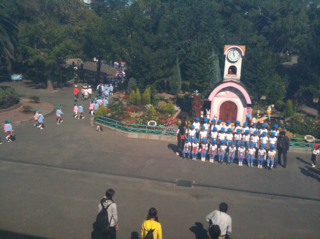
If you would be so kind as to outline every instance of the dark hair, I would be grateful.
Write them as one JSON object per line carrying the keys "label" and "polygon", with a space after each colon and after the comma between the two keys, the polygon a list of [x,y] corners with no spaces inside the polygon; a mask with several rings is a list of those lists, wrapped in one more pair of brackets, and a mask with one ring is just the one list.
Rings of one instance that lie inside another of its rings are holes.
{"label": "dark hair", "polygon": [[219,206],[219,210],[222,212],[225,212],[226,213],[228,209],[228,205],[227,204],[223,202],[223,204],[222,202]]}
{"label": "dark hair", "polygon": [[147,220],[151,219],[152,217],[155,221],[159,222],[157,215],[158,212],[157,211],[155,208],[150,208],[147,216]]}
{"label": "dark hair", "polygon": [[285,131],[281,131],[280,134],[281,135],[285,135],[287,133]]}
{"label": "dark hair", "polygon": [[211,225],[209,229],[209,234],[212,239],[218,239],[220,237],[221,233],[221,231],[219,225]]}
{"label": "dark hair", "polygon": [[115,191],[113,189],[109,189],[106,191],[106,195],[107,199],[112,199],[113,195],[114,197]]}

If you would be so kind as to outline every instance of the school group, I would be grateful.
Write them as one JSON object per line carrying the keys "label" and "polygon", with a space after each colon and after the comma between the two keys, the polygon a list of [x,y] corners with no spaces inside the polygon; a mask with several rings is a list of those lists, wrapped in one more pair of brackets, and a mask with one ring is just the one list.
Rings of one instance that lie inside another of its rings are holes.
{"label": "school group", "polygon": [[227,163],[229,164],[233,163],[235,158],[238,157],[238,165],[242,167],[245,158],[249,167],[253,167],[253,160],[257,158],[258,160],[258,168],[262,168],[265,159],[267,162],[267,166],[269,169],[273,168],[275,159],[277,143],[277,136],[279,136],[278,124],[275,124],[269,132],[266,124],[262,124],[258,130],[256,122],[249,127],[247,122],[244,122],[241,126],[239,121],[235,121],[234,125],[231,125],[231,123],[228,119],[225,124],[220,120],[212,119],[210,123],[208,118],[204,118],[202,125],[197,117],[190,128],[181,133],[181,128],[178,129],[177,136],[179,133],[183,144],[182,157],[196,160],[199,154],[202,161],[206,161],[207,157],[209,158],[209,162],[213,163],[216,157],[221,164],[227,156]]}

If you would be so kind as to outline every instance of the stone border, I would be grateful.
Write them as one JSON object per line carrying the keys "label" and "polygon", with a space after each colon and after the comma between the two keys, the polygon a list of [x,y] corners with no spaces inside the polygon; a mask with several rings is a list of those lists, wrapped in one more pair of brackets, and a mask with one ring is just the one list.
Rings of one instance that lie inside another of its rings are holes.
{"label": "stone border", "polygon": [[95,127],[93,126],[98,125],[102,127],[110,132],[114,134],[123,136],[123,137],[139,139],[156,140],[160,141],[173,142],[177,142],[173,136],[165,136],[159,135],[145,134],[137,133],[127,132],[117,129],[101,124],[94,121],[94,117],[91,117],[90,119],[90,123],[91,127]]}
{"label": "stone border", "polygon": [[21,107],[22,105],[20,100],[19,103],[10,107],[5,109],[1,109],[0,112],[1,113],[9,112],[9,111],[17,109]]}

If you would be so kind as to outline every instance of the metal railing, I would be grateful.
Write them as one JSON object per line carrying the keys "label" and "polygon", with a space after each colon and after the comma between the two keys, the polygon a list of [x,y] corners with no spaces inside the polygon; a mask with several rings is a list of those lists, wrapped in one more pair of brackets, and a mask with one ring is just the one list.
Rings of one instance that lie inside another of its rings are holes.
{"label": "metal railing", "polygon": [[[295,138],[291,137],[293,138],[289,138],[289,143],[290,147],[298,148],[302,148],[311,149],[313,148],[315,143],[318,142],[320,142],[320,139],[315,139],[311,142],[307,142],[306,139],[302,138]],[[309,139],[308,141],[310,141]]]}
{"label": "metal railing", "polygon": [[99,116],[95,119],[95,122],[111,127],[117,129],[127,132],[133,133],[148,134],[156,135],[169,136],[175,136],[176,134],[177,128],[172,127],[160,126],[150,126],[146,125],[132,124],[112,119],[107,117]]}

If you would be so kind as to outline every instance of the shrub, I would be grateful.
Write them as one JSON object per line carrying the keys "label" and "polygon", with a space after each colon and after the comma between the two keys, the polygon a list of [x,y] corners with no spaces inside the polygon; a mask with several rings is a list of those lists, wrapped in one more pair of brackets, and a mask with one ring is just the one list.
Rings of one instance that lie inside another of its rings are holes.
{"label": "shrub", "polygon": [[156,112],[156,111],[153,105],[151,105],[147,110],[148,116],[153,116]]}
{"label": "shrub", "polygon": [[7,108],[11,106],[19,103],[19,97],[17,93],[13,88],[5,86],[0,86],[0,109],[2,109]]}
{"label": "shrub", "polygon": [[30,96],[29,98],[31,102],[35,103],[39,103],[40,99],[40,97],[38,96]]}
{"label": "shrub", "polygon": [[171,100],[169,100],[167,105],[166,110],[169,114],[173,114],[175,111],[175,109]]}
{"label": "shrub", "polygon": [[99,108],[101,108],[102,116],[106,116],[108,112],[105,106],[101,104]]}
{"label": "shrub", "polygon": [[33,108],[30,106],[24,106],[22,107],[23,109],[24,114],[25,113],[29,113],[33,111]]}
{"label": "shrub", "polygon": [[137,88],[135,96],[135,104],[137,105],[141,105],[141,97],[140,90]]}
{"label": "shrub", "polygon": [[275,107],[276,109],[281,110],[283,106],[283,101],[282,100],[278,100],[277,102],[276,100]]}
{"label": "shrub", "polygon": [[144,92],[142,96],[142,103],[143,105],[147,105],[150,104],[151,100],[150,93],[150,88],[147,88]]}
{"label": "shrub", "polygon": [[291,100],[287,100],[286,105],[285,111],[285,115],[286,117],[290,117],[294,115],[293,107],[292,102]]}
{"label": "shrub", "polygon": [[135,104],[135,100],[136,96],[135,97],[136,93],[135,95],[135,90],[132,90],[131,94],[130,95],[129,100],[130,104]]}
{"label": "shrub", "polygon": [[128,82],[127,90],[127,94],[129,94],[133,91],[131,90],[136,90],[137,88],[137,82],[135,78],[130,78]]}
{"label": "shrub", "polygon": [[94,115],[95,120],[98,116],[105,116],[103,113],[102,107],[99,107],[96,111]]}
{"label": "shrub", "polygon": [[163,113],[165,113],[167,110],[167,106],[166,101],[165,103],[164,101],[160,107],[159,111]]}

